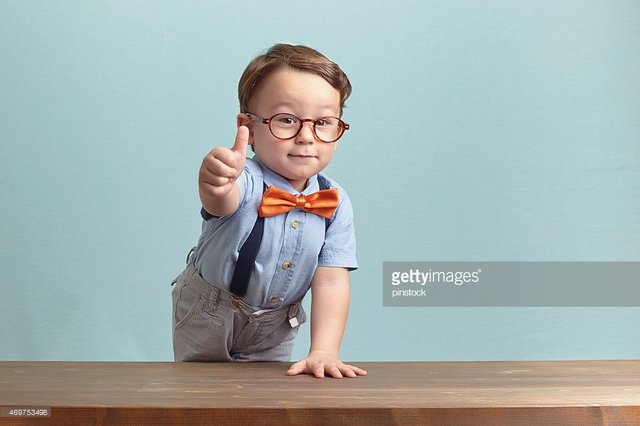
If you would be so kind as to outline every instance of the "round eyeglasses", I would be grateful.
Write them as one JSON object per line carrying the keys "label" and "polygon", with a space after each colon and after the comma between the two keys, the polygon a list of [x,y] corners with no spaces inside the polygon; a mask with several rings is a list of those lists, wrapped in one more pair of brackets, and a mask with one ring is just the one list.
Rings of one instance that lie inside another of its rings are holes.
{"label": "round eyeglasses", "polygon": [[317,119],[302,119],[292,114],[286,113],[282,113],[276,114],[269,118],[263,118],[248,112],[244,113],[253,121],[258,123],[267,124],[270,131],[275,138],[282,140],[287,140],[293,138],[299,134],[305,122],[309,122],[313,123],[313,134],[321,141],[327,143],[332,143],[338,140],[350,126],[339,118],[330,116]]}

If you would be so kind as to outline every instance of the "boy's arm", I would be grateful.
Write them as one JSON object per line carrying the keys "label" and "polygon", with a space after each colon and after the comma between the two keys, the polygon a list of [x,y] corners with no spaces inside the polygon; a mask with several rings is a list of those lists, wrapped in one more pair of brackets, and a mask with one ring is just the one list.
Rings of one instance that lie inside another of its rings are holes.
{"label": "boy's arm", "polygon": [[354,366],[342,363],[338,358],[339,350],[345,327],[348,312],[350,295],[349,280],[349,273],[347,269],[336,267],[318,267],[314,275],[311,286],[312,294],[311,317],[311,347],[307,357],[291,366],[286,375],[311,374],[318,378],[322,378],[327,374],[334,378],[349,377],[355,377],[359,375],[366,375],[366,371]]}
{"label": "boy's arm", "polygon": [[242,172],[246,161],[246,150],[248,143],[249,131],[246,126],[239,126],[234,145],[231,149],[224,147],[216,147],[204,157],[199,173],[198,183],[200,199],[205,210],[213,216],[225,216],[234,212],[238,207],[240,200],[239,188],[235,182]]}

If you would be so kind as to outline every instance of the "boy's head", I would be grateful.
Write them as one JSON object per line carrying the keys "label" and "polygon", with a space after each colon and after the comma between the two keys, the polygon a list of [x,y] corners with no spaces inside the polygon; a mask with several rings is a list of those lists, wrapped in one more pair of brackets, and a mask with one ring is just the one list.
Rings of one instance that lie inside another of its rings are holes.
{"label": "boy's head", "polygon": [[263,164],[289,181],[299,193],[306,187],[307,179],[323,170],[331,160],[337,146],[336,142],[349,126],[340,119],[345,102],[351,91],[349,80],[340,68],[320,53],[308,47],[277,44],[266,53],[256,58],[247,67],[240,80],[239,87],[239,96],[241,111],[237,118],[239,126],[247,126],[249,130],[249,144]]}
{"label": "boy's head", "polygon": [[264,79],[274,72],[283,69],[290,69],[315,74],[321,77],[340,93],[340,116],[352,89],[348,78],[338,65],[314,49],[301,45],[276,44],[265,53],[255,58],[246,68],[240,79],[238,87],[238,94],[241,114],[251,111],[251,100]]}

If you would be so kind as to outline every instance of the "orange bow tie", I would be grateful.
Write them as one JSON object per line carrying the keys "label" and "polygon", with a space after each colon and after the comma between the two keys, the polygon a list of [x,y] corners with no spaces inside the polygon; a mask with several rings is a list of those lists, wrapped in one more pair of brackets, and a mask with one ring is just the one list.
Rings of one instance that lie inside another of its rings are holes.
{"label": "orange bow tie", "polygon": [[337,187],[319,191],[305,196],[296,196],[274,186],[270,186],[265,192],[259,207],[259,217],[269,217],[284,213],[296,208],[327,218],[331,218],[338,205],[339,198]]}

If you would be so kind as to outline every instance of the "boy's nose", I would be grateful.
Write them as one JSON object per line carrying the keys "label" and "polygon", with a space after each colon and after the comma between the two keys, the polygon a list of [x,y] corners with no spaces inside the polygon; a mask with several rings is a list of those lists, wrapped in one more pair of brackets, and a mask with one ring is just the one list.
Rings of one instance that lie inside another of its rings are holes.
{"label": "boy's nose", "polygon": [[304,122],[299,133],[296,137],[296,143],[301,144],[315,143],[316,141],[315,135],[313,129],[313,122]]}

